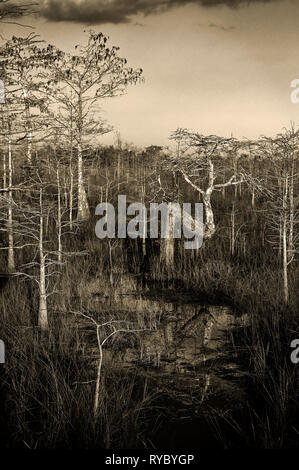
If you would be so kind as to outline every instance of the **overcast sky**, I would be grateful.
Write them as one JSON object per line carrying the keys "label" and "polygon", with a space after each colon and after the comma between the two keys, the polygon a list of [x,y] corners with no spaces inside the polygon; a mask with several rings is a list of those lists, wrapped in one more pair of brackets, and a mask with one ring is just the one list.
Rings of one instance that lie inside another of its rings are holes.
{"label": "overcast sky", "polygon": [[[290,97],[292,80],[299,77],[299,55],[298,51],[299,23],[299,0],[293,0],[129,0],[40,0],[40,15],[34,18],[28,17],[20,21],[35,27],[36,31],[45,40],[69,52],[75,43],[84,42],[84,28],[88,27],[110,36],[111,44],[120,46],[121,55],[127,58],[130,66],[144,68],[145,83],[128,89],[127,95],[104,103],[105,117],[120,132],[123,139],[138,145],[167,145],[169,134],[178,127],[186,127],[202,133],[254,138],[262,134],[273,135],[292,121],[299,123],[299,105],[292,104]],[[7,38],[12,31],[18,35],[24,35],[27,31],[15,25],[1,25],[2,34]]]}

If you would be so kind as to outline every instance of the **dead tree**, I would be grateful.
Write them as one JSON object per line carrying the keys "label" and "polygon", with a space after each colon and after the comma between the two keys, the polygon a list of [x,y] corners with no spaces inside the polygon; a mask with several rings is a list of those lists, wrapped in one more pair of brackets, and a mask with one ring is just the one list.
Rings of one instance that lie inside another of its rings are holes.
{"label": "dead tree", "polygon": [[[124,328],[129,323],[126,321],[114,320],[110,320],[102,324],[98,322],[91,316],[82,312],[70,312],[76,315],[85,318],[95,326],[97,341],[99,355],[98,360],[97,368],[96,383],[94,395],[94,399],[93,410],[94,420],[97,421],[98,417],[99,407],[100,393],[101,377],[103,361],[103,349],[104,345],[108,342],[110,338],[120,333],[131,333],[144,332],[146,329],[134,328]],[[117,324],[121,324],[124,323],[124,327],[116,327]],[[107,329],[110,330],[107,333]]]}
{"label": "dead tree", "polygon": [[205,218],[203,236],[206,240],[212,238],[215,233],[216,229],[214,214],[211,198],[213,193],[227,187],[240,185],[244,183],[252,185],[255,183],[248,173],[241,168],[238,172],[233,173],[226,182],[218,182],[223,179],[223,174],[226,169],[226,160],[232,153],[237,155],[240,144],[233,138],[223,138],[212,135],[206,136],[183,129],[179,129],[170,136],[177,144],[177,150],[175,155],[169,158],[167,164],[169,171],[175,172],[180,174],[185,182],[193,188],[201,197],[205,211]]}

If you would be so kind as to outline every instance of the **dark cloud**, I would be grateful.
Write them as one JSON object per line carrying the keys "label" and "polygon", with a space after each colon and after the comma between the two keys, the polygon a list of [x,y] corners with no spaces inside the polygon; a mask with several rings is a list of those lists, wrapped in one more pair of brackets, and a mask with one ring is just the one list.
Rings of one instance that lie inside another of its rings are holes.
{"label": "dark cloud", "polygon": [[226,6],[231,8],[235,8],[253,3],[268,3],[277,1],[275,0],[80,0],[41,0],[40,14],[51,21],[69,21],[94,24],[112,23],[117,24],[130,22],[132,16],[141,13],[146,15],[159,13],[170,9],[179,6],[194,4],[200,5],[204,7],[209,7]]}
{"label": "dark cloud", "polygon": [[0,20],[10,18],[19,18],[19,17],[27,15],[34,11],[32,8],[34,5],[29,3],[24,4],[20,4],[13,2],[8,1],[10,0],[0,0]]}

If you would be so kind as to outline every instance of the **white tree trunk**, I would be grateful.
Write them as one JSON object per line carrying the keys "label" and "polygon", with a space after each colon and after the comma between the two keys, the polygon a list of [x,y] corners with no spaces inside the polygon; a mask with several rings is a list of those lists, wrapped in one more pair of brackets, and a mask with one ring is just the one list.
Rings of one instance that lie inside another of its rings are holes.
{"label": "white tree trunk", "polygon": [[253,209],[255,206],[255,190],[253,187],[252,192],[252,194],[251,203]]}
{"label": "white tree trunk", "polygon": [[13,223],[13,219],[12,206],[13,205],[12,190],[9,188],[12,188],[12,161],[11,144],[11,140],[9,136],[8,149],[8,182],[9,186],[8,199],[8,223],[7,227],[8,231],[8,272],[15,272],[14,249]]}
{"label": "white tree trunk", "polygon": [[7,185],[7,181],[6,164],[6,153],[7,152],[3,151],[3,188],[6,189]]}
{"label": "white tree trunk", "polygon": [[73,226],[73,193],[74,181],[74,177],[72,167],[72,162],[70,162],[70,186],[69,205],[69,214],[70,230],[72,230]]}
{"label": "white tree trunk", "polygon": [[82,151],[81,146],[82,145],[78,144],[78,209],[77,218],[80,222],[81,221],[88,219],[90,215],[87,197],[84,185],[83,170],[83,166]]}
{"label": "white tree trunk", "polygon": [[289,262],[292,258],[294,253],[294,221],[295,217],[294,216],[295,212],[294,199],[294,167],[295,159],[293,155],[291,163],[291,174],[289,180],[289,212],[290,210],[289,217],[289,228],[288,249],[288,260]]}
{"label": "white tree trunk", "polygon": [[120,189],[120,182],[121,166],[121,151],[119,148],[118,155],[118,166],[117,170],[118,186],[118,192]]}
{"label": "white tree trunk", "polygon": [[[146,255],[146,239],[147,233],[146,229],[143,234],[142,241],[142,252],[144,258]],[[143,184],[142,187],[142,203],[145,204],[145,184]],[[145,228],[146,226],[146,213],[145,211],[143,215],[144,216],[143,223]]]}
{"label": "white tree trunk", "polygon": [[99,333],[99,325],[97,325],[97,337],[99,352],[99,356],[97,372],[96,384],[95,391],[93,413],[95,422],[97,419],[99,407],[100,390],[101,372],[103,359],[103,355],[102,346]]}
{"label": "white tree trunk", "polygon": [[30,163],[31,165],[32,159],[32,132],[30,114],[30,110],[29,105],[27,100],[28,96],[27,90],[23,86],[23,94],[25,106],[26,123],[27,141],[27,157],[28,163]]}
{"label": "white tree trunk", "polygon": [[168,213],[169,221],[168,219],[169,228],[166,239],[161,239],[161,246],[160,259],[163,264],[168,268],[169,268],[173,267],[174,261],[174,241],[173,224],[173,220],[174,216],[172,211],[171,208],[171,203],[168,203]]}
{"label": "white tree trunk", "polygon": [[73,226],[73,194],[74,184],[73,163],[73,118],[72,107],[71,109],[70,130],[70,159],[69,164],[70,180],[70,184],[69,205],[69,216],[70,230],[72,230]]}
{"label": "white tree trunk", "polygon": [[235,252],[235,207],[233,202],[233,205],[231,215],[231,255],[234,256]]}
{"label": "white tree trunk", "polygon": [[283,223],[283,270],[284,290],[284,299],[286,304],[288,303],[289,299],[288,280],[287,260],[287,237],[286,228],[287,224],[285,219]]}
{"label": "white tree trunk", "polygon": [[39,243],[40,265],[40,269],[39,290],[40,288],[39,303],[38,324],[41,330],[44,331],[48,329],[48,322],[47,303],[46,286],[45,257],[43,249],[43,203],[42,188],[40,191],[40,236]]}
{"label": "white tree trunk", "polygon": [[113,266],[112,249],[112,245],[110,240],[108,240],[109,252],[109,256],[110,272],[110,284],[112,287],[114,283],[113,274]]}
{"label": "white tree trunk", "polygon": [[282,217],[280,214],[279,229],[279,238],[278,253],[279,259],[281,258],[282,254],[282,238],[283,240],[282,233]]}
{"label": "white tree trunk", "polygon": [[216,228],[215,229],[214,215],[211,203],[211,196],[212,190],[213,189],[209,188],[208,189],[203,196],[203,201],[205,210],[205,214],[204,235],[204,239],[208,239],[212,237],[214,235]]}
{"label": "white tree trunk", "polygon": [[208,164],[209,168],[208,173],[208,187],[205,191],[191,181],[189,177],[184,171],[180,170],[186,182],[192,186],[198,193],[202,195],[202,198],[205,210],[205,220],[203,236],[204,239],[208,239],[212,237],[216,230],[213,211],[211,203],[211,196],[214,190],[222,188],[233,185],[237,188],[237,185],[242,183],[244,179],[240,179],[237,182],[235,173],[226,183],[219,184],[215,184],[215,179],[214,166],[212,160],[208,158]]}
{"label": "white tree trunk", "polygon": [[60,183],[59,166],[57,169],[57,188],[58,192],[57,196],[58,198],[57,211],[57,221],[58,241],[58,262],[61,263],[62,261],[62,239],[61,241],[62,233],[61,212],[61,192]]}
{"label": "white tree trunk", "polygon": [[286,304],[288,304],[289,299],[288,280],[288,263],[287,240],[287,197],[288,187],[287,176],[285,179],[285,187],[283,197],[283,212],[282,235],[283,257],[283,272],[284,294],[284,299]]}

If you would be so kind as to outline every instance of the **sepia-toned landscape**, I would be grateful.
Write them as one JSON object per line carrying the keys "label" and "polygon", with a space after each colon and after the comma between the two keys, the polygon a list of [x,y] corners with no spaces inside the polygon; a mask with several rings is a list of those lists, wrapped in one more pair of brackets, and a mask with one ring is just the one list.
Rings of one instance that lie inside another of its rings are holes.
{"label": "sepia-toned landscape", "polygon": [[299,440],[298,368],[299,356],[298,305],[298,169],[299,141],[297,87],[298,66],[288,46],[298,37],[298,4],[290,1],[150,1],[10,1],[0,1],[0,350],[0,448],[7,449],[269,449],[297,448]]}

